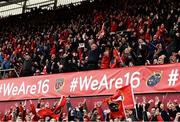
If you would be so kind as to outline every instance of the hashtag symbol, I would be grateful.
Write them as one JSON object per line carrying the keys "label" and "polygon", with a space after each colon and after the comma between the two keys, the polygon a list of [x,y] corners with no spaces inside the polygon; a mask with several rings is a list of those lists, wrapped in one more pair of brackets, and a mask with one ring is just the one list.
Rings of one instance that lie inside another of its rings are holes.
{"label": "hashtag symbol", "polygon": [[70,92],[74,92],[76,88],[78,83],[78,79],[77,78],[73,78],[72,82],[71,80]]}
{"label": "hashtag symbol", "polygon": [[177,80],[178,82],[178,75],[179,77],[178,69],[174,70],[174,68],[171,72],[171,74],[169,74],[169,80],[168,78],[169,84],[169,86],[174,86],[176,82]]}

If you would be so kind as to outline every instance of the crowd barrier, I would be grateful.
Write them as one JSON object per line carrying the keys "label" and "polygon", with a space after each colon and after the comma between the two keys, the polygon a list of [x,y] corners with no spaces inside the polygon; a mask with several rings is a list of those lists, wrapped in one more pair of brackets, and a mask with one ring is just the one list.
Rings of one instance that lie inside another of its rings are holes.
{"label": "crowd barrier", "polygon": [[130,83],[132,86],[135,94],[154,93],[175,93],[180,92],[180,77],[179,73],[180,69],[180,62],[175,64],[160,65],[148,66],[140,66],[110,69],[98,70],[80,72],[68,73],[64,73],[48,75],[35,76],[29,77],[24,77],[9,79],[0,80],[0,101],[19,100],[31,99],[46,98],[58,98],[62,95],[74,97],[93,96],[102,95],[111,95],[115,93],[116,89],[120,88]]}

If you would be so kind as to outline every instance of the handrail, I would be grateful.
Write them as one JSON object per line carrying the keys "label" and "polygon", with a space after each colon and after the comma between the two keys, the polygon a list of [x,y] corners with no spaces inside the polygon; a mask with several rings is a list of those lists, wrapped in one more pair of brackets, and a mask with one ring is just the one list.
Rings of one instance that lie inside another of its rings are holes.
{"label": "handrail", "polygon": [[2,79],[3,78],[4,78],[6,72],[9,71],[14,71],[17,77],[20,77],[18,73],[15,68],[10,68],[12,69],[0,69],[0,72],[4,72],[3,75]]}

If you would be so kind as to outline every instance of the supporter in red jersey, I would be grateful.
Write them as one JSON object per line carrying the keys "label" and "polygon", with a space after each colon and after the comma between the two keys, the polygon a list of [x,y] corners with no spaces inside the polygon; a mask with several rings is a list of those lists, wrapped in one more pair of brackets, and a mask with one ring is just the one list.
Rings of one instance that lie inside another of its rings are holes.
{"label": "supporter in red jersey", "polygon": [[111,34],[112,32],[115,33],[116,32],[118,28],[118,24],[114,21],[112,21],[110,29]]}
{"label": "supporter in red jersey", "polygon": [[109,68],[110,64],[110,56],[109,49],[105,50],[105,52],[103,54],[101,62],[101,69],[105,69]]}

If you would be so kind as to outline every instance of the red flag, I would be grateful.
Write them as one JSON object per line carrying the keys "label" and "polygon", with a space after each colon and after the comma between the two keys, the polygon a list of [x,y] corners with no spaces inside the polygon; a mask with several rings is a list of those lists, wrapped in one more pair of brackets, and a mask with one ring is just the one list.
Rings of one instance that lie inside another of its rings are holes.
{"label": "red flag", "polygon": [[110,117],[111,119],[120,118],[124,118],[125,116],[124,110],[123,106],[122,101],[115,101],[109,100],[108,102],[108,106],[110,110]]}
{"label": "red flag", "polygon": [[119,92],[116,92],[114,95],[103,101],[103,103],[107,103],[110,110],[110,117],[111,119],[120,118],[124,118],[125,117],[124,108],[122,102],[123,101],[117,98],[121,97],[121,93],[120,95]]}
{"label": "red flag", "polygon": [[60,100],[56,106],[54,111],[53,111],[50,109],[40,109],[42,110],[38,111],[38,115],[42,118],[48,117],[48,116],[53,118],[57,120],[58,120],[59,116],[58,114],[55,114],[61,112],[61,108],[65,106],[66,102],[66,97],[65,96],[61,96]]}
{"label": "red flag", "polygon": [[54,112],[55,113],[59,111],[60,109],[66,105],[66,97],[65,96],[61,96],[60,100],[56,106]]}
{"label": "red flag", "polygon": [[59,116],[54,113],[51,109],[42,109],[38,111],[38,115],[41,116],[39,117],[44,119],[46,117],[51,117],[55,119],[56,120],[58,120]]}
{"label": "red flag", "polygon": [[117,101],[121,100],[123,104],[125,109],[134,109],[135,108],[134,101],[134,96],[133,91],[131,87],[131,85],[128,85],[123,87],[119,89],[118,89],[114,95],[114,96],[111,97],[111,99],[116,99],[116,101]]}
{"label": "red flag", "polygon": [[59,102],[59,106],[64,107],[66,104],[66,97],[65,96],[61,96],[61,98]]}

